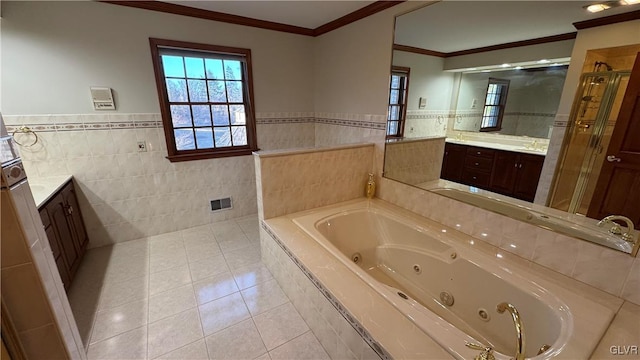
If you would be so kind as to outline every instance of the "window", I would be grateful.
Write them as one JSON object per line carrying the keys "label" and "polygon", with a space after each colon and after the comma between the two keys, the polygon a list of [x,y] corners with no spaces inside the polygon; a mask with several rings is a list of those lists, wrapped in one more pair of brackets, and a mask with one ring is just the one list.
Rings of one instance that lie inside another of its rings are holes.
{"label": "window", "polygon": [[251,73],[251,57],[249,49],[245,49],[198,44],[150,38],[150,43],[168,151],[168,158],[171,162],[250,154],[257,149],[255,135],[255,122]]}
{"label": "window", "polygon": [[504,113],[504,110],[510,81],[502,79],[490,78],[489,79],[485,102],[481,124],[480,131],[497,131],[501,130],[501,124]]}
{"label": "window", "polygon": [[406,114],[406,105],[408,93],[408,86],[410,69],[405,67],[396,67],[392,67],[390,86],[389,101],[387,128],[387,138],[398,138],[403,137],[404,125]]}

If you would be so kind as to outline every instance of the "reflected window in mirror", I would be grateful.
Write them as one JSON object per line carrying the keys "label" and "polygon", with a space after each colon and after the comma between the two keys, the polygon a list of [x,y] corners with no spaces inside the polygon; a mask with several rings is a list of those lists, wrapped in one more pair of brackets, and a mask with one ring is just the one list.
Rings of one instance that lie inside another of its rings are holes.
{"label": "reflected window in mirror", "polygon": [[509,85],[510,81],[505,79],[489,78],[484,107],[480,131],[486,132],[491,131],[500,131],[502,127],[502,123]]}
{"label": "reflected window in mirror", "polygon": [[402,138],[403,136],[408,92],[408,88],[410,72],[410,68],[406,67],[397,67],[392,67],[390,86],[387,128],[387,139],[392,138]]}

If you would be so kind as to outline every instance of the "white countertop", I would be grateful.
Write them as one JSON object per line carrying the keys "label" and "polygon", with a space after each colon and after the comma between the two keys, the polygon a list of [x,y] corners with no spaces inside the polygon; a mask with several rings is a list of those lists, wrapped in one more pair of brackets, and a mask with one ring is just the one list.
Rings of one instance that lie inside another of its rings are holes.
{"label": "white countertop", "polygon": [[29,179],[29,185],[31,189],[36,205],[39,208],[45,203],[58,191],[69,181],[72,179],[72,175],[66,175],[62,176],[59,176],[43,178],[37,178]]}
{"label": "white countertop", "polygon": [[460,140],[453,138],[446,138],[446,142],[455,144],[471,146],[476,146],[486,148],[516,152],[544,156],[546,156],[547,150],[546,146],[542,149],[544,150],[528,148],[524,145],[513,145],[501,143],[488,142],[471,140]]}

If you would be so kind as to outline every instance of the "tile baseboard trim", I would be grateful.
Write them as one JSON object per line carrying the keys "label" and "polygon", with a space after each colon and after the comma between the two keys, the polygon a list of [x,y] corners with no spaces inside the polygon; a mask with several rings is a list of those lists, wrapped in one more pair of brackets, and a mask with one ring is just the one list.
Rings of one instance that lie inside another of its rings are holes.
{"label": "tile baseboard trim", "polygon": [[393,358],[386,349],[375,340],[361,324],[348,311],[316,277],[312,272],[308,270],[296,256],[292,253],[275,233],[261,220],[261,227],[271,238],[285,253],[320,292],[333,306],[340,314],[353,328],[361,337],[378,355],[383,360],[390,360]]}

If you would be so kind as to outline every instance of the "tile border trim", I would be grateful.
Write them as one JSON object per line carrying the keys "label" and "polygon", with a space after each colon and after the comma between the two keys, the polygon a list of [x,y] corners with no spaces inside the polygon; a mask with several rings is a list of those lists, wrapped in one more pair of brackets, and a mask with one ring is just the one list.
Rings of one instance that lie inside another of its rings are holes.
{"label": "tile border trim", "polygon": [[[4,116],[8,132],[12,133],[19,130],[21,126],[27,126],[34,131],[43,132],[107,130],[115,129],[162,128],[163,124],[158,114],[111,114],[107,115],[95,114],[78,114],[74,115],[32,115]],[[384,116],[355,114],[333,114],[319,113],[317,117],[312,113],[264,113],[256,117],[256,125],[294,124],[316,124],[316,123],[368,129],[386,130],[386,121],[374,121]]]}
{"label": "tile border trim", "polygon": [[351,127],[366,128],[378,130],[386,130],[386,122],[382,123],[370,121],[348,120],[341,119],[323,118],[315,118],[316,123],[332,125],[344,126]]}
{"label": "tile border trim", "polygon": [[308,270],[304,264],[292,253],[275,233],[267,226],[264,221],[261,221],[261,226],[267,233],[313,284],[345,319],[361,337],[378,354],[382,360],[392,360],[393,358],[368,332],[357,320],[354,316],[349,313],[344,307],[332,294],[315,276],[312,272]]}

